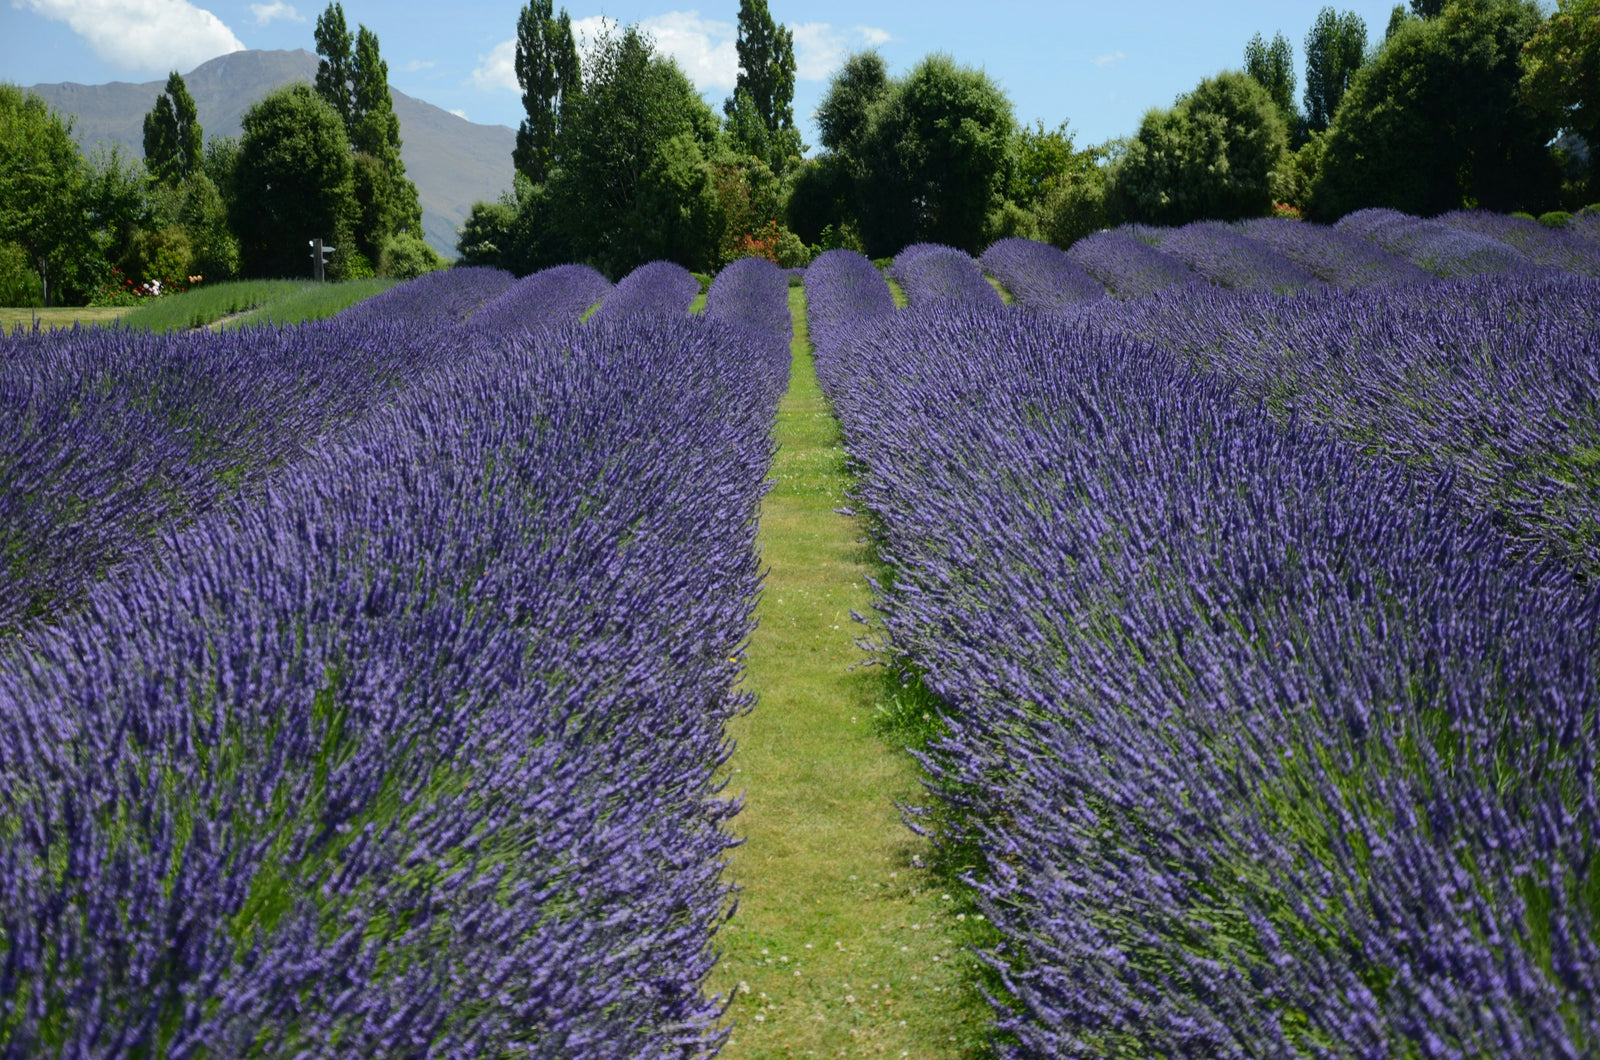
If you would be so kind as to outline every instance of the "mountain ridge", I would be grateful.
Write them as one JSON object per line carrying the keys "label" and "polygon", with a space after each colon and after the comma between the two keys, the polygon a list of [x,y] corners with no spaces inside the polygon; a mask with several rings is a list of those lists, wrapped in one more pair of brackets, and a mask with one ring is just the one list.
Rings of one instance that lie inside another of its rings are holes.
{"label": "mountain ridge", "polygon": [[[466,220],[473,202],[494,199],[512,186],[515,131],[502,125],[480,125],[391,87],[395,111],[401,125],[402,157],[411,180],[418,186],[425,240],[445,257],[454,257],[458,227]],[[302,49],[290,50],[243,50],[211,59],[183,75],[206,137],[240,135],[243,111],[273,90],[289,83],[314,80],[319,57]],[[61,114],[74,116],[73,134],[84,149],[115,145],[134,158],[142,158],[143,119],[165,87],[165,79],[139,83],[116,81],[91,86],[69,81],[28,87]]]}

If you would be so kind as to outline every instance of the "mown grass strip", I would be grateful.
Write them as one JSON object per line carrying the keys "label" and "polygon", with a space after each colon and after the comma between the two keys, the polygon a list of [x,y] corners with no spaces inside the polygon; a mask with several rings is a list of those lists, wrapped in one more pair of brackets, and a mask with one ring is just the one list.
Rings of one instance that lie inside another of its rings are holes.
{"label": "mown grass strip", "polygon": [[56,328],[69,328],[76,324],[87,326],[110,325],[130,311],[124,307],[0,307],[0,331],[9,334],[18,327],[31,331],[36,324],[43,330],[52,330]]}
{"label": "mown grass strip", "polygon": [[851,621],[851,611],[869,612],[871,557],[862,520],[834,512],[844,505],[849,476],[836,422],[819,390],[806,334],[804,291],[794,287],[789,300],[796,324],[790,390],[778,409],[775,486],[761,505],[760,541],[768,575],[747,657],[747,687],[759,697],[753,712],[735,723],[730,792],[746,799],[734,827],[745,842],[732,853],[730,875],[741,888],[738,912],[718,938],[723,953],[710,988],[733,997],[729,1015],[734,1027],[724,1057],[873,1056],[932,1058],[981,1056],[989,1013],[973,989],[974,960],[964,949],[970,912],[920,863],[930,852],[901,822],[895,800],[922,801],[914,763],[904,751],[875,734],[874,717],[889,692],[882,667],[858,668],[866,656],[854,639],[867,631]]}

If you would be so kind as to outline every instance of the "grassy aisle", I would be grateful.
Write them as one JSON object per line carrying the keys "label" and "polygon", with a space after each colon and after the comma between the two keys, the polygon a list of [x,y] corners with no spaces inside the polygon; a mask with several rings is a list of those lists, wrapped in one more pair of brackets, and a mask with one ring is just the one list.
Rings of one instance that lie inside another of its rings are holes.
{"label": "grassy aisle", "polygon": [[886,687],[881,667],[851,669],[864,656],[853,640],[866,631],[850,620],[850,611],[869,612],[868,554],[860,521],[837,514],[848,480],[837,426],[819,390],[806,335],[803,291],[790,289],[796,331],[790,390],[778,409],[775,487],[762,502],[759,540],[770,571],[759,607],[760,625],[749,646],[747,685],[760,699],[753,713],[735,723],[731,792],[746,795],[734,828],[746,842],[732,853],[731,877],[741,888],[739,912],[717,939],[724,952],[711,988],[735,996],[729,1015],[736,1025],[724,1057],[875,1056],[930,1058],[974,1056],[983,1039],[987,1008],[967,987],[972,959],[961,947],[969,925],[934,877],[913,865],[927,850],[902,824],[893,802],[920,797],[912,759],[874,734],[870,722]]}

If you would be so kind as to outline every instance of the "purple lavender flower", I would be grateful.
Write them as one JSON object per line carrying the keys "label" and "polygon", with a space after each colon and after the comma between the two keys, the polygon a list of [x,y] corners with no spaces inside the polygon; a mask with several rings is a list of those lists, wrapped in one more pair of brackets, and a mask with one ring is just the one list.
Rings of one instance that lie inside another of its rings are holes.
{"label": "purple lavender flower", "polygon": [[635,313],[665,317],[685,315],[700,289],[699,283],[688,270],[671,261],[655,261],[638,267],[620,281],[602,303],[592,319],[618,319]]}
{"label": "purple lavender flower", "polygon": [[1492,238],[1446,225],[1438,221],[1419,219],[1392,209],[1370,208],[1347,215],[1336,223],[1336,227],[1364,236],[1386,250],[1397,253],[1430,272],[1447,278],[1487,273],[1514,271],[1530,267],[1530,261],[1514,248]]}
{"label": "purple lavender flower", "polygon": [[1068,257],[1118,299],[1140,298],[1170,286],[1201,282],[1200,278],[1179,260],[1119,230],[1099,232],[1078,240],[1067,252]]}
{"label": "purple lavender flower", "polygon": [[1000,305],[1000,296],[984,277],[982,269],[967,253],[956,248],[934,244],[913,244],[903,249],[895,259],[891,272],[913,305],[930,304],[937,301],[953,301],[971,304]]}
{"label": "purple lavender flower", "polygon": [[487,302],[472,315],[471,322],[475,329],[491,332],[504,332],[514,329],[534,328],[573,322],[607,296],[613,288],[611,283],[595,269],[586,265],[568,264],[550,267],[520,279],[496,298]]}
{"label": "purple lavender flower", "polygon": [[1001,283],[1021,305],[1047,311],[1060,312],[1107,298],[1106,289],[1059,249],[1049,244],[1018,238],[1009,238],[993,243],[979,259],[983,269]]}
{"label": "purple lavender flower", "polygon": [[1266,245],[1323,281],[1343,288],[1356,288],[1384,284],[1419,284],[1428,282],[1433,276],[1401,256],[1391,253],[1353,232],[1341,228],[1279,218],[1259,218],[1236,223],[1238,230],[1250,239]]}

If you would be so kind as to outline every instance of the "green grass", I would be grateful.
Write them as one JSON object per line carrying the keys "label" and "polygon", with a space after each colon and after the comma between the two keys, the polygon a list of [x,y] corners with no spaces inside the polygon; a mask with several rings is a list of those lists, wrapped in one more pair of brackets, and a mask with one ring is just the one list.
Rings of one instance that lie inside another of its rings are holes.
{"label": "green grass", "polygon": [[885,275],[895,307],[901,309],[908,307],[909,303],[908,297],[898,281]]}
{"label": "green grass", "polygon": [[307,284],[303,289],[271,302],[249,313],[226,321],[223,326],[231,327],[268,324],[292,324],[327,318],[360,301],[389,289],[399,281],[393,279],[375,278],[337,283]]}
{"label": "green grass", "polygon": [[72,326],[76,322],[86,326],[109,325],[130,311],[121,307],[61,307],[39,308],[22,307],[18,308],[0,308],[0,330],[9,335],[18,325],[30,331],[36,322],[45,330]]}
{"label": "green grass", "polygon": [[985,278],[1000,296],[1004,304],[1009,305],[1014,304],[1015,299],[1012,295],[996,277],[986,275]]}
{"label": "green grass", "polygon": [[124,321],[128,326],[158,331],[168,331],[205,326],[229,316],[249,311],[290,297],[314,285],[310,280],[237,280],[236,281],[200,286],[185,292],[147,300],[125,312]]}
{"label": "green grass", "polygon": [[746,800],[733,826],[744,842],[730,853],[730,878],[741,887],[738,912],[717,938],[722,952],[710,989],[732,996],[733,1035],[723,1056],[730,1058],[866,1055],[928,1059],[982,1055],[989,1010],[974,989],[977,962],[964,950],[977,924],[962,896],[921,865],[932,853],[901,821],[895,800],[924,801],[913,760],[875,722],[888,695],[883,668],[858,666],[867,658],[854,639],[867,633],[849,614],[870,611],[872,560],[862,520],[837,514],[850,480],[836,423],[818,387],[806,334],[804,291],[796,287],[789,296],[796,323],[791,384],[778,412],[773,489],[764,500],[759,524],[763,563],[770,568],[747,655],[746,687],[758,696],[756,709],[730,727],[738,748],[730,763],[730,793]]}

